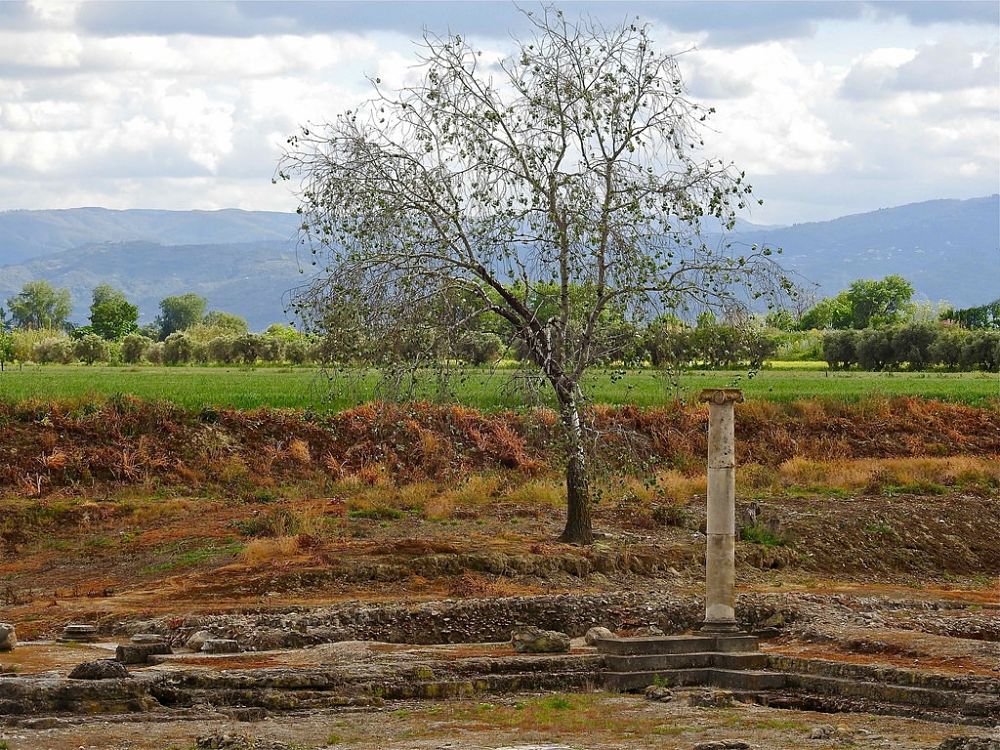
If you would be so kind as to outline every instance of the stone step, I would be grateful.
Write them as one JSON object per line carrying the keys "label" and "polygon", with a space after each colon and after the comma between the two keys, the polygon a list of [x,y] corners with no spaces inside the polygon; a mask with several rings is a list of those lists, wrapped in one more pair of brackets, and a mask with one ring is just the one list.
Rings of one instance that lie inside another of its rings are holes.
{"label": "stone step", "polygon": [[636,672],[608,672],[604,674],[606,687],[611,690],[626,691],[640,690],[652,684],[659,684],[669,687],[680,687],[709,686],[733,690],[752,691],[774,690],[784,688],[786,684],[787,675],[775,672],[734,670],[711,668],[687,668],[685,669],[638,671]]}
{"label": "stone step", "polygon": [[600,639],[594,644],[600,653],[622,655],[648,655],[715,652],[753,652],[758,650],[758,638],[744,634],[720,634],[718,635],[692,635],[614,638]]}
{"label": "stone step", "polygon": [[1000,697],[966,691],[948,690],[879,682],[873,682],[840,677],[830,677],[813,674],[787,674],[787,688],[812,693],[880,701],[918,707],[955,709],[970,715],[980,714],[993,716],[1000,722]]}
{"label": "stone step", "polygon": [[714,668],[741,670],[762,670],[768,666],[768,655],[758,652],[731,653],[721,652],[700,652],[698,653],[679,653],[632,655],[607,655],[604,660],[609,670],[615,672],[641,672],[690,668]]}
{"label": "stone step", "polygon": [[839,677],[851,680],[875,682],[937,689],[992,694],[1000,697],[1000,679],[973,675],[939,674],[875,664],[849,663],[826,659],[810,659],[772,653],[768,655],[769,669],[793,674],[816,675],[827,677]]}

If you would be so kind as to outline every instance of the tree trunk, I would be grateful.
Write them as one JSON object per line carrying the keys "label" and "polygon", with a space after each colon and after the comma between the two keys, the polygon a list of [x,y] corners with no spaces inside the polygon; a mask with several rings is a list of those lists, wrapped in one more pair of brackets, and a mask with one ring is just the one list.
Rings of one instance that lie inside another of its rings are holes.
{"label": "tree trunk", "polygon": [[575,396],[571,395],[561,403],[562,416],[567,440],[568,457],[566,473],[567,499],[567,519],[565,529],[559,538],[561,542],[577,544],[590,544],[593,540],[592,524],[591,520],[589,480],[580,413]]}

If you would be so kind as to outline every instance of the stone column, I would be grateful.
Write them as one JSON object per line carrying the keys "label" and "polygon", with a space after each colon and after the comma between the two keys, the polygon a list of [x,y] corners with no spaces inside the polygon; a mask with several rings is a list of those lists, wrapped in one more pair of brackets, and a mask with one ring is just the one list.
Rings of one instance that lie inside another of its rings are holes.
{"label": "stone column", "polygon": [[734,404],[743,402],[743,393],[737,389],[705,389],[700,394],[699,401],[709,403],[707,512],[706,591],[706,614],[702,630],[710,632],[736,632],[738,628],[735,617],[735,477]]}

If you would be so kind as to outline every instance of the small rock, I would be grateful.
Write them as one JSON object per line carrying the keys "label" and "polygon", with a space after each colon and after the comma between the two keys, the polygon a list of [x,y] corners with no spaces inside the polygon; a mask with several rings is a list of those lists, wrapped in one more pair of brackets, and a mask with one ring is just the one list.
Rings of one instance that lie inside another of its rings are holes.
{"label": "small rock", "polygon": [[531,626],[516,628],[511,635],[511,642],[515,651],[519,653],[557,653],[570,651],[570,639],[568,635],[562,632],[545,630]]}
{"label": "small rock", "polygon": [[585,643],[589,646],[594,646],[598,640],[606,639],[610,639],[615,637],[611,630],[605,627],[595,626],[588,630],[585,635]]}
{"label": "small rock", "polygon": [[673,698],[673,694],[671,690],[665,686],[651,685],[645,689],[645,698],[649,700],[661,702],[670,702]]}
{"label": "small rock", "polygon": [[222,639],[212,638],[205,641],[201,648],[201,652],[211,654],[224,654],[239,653],[241,649],[238,642],[232,639]]}
{"label": "small rock", "polygon": [[7,623],[0,623],[0,651],[7,652],[14,650],[17,642],[15,627],[11,624]]}
{"label": "small rock", "polygon": [[69,679],[88,680],[121,679],[130,677],[127,668],[121,663],[112,659],[104,659],[81,663],[68,674]]}
{"label": "small rock", "polygon": [[200,651],[206,641],[216,637],[210,632],[206,630],[201,630],[190,636],[185,643],[185,647],[193,651]]}
{"label": "small rock", "polygon": [[698,707],[717,708],[731,707],[736,702],[732,693],[724,690],[707,690],[694,693],[689,697],[688,702],[690,706]]}
{"label": "small rock", "polygon": [[693,746],[692,750],[750,750],[751,746],[748,742],[741,740],[717,740],[698,743]]}
{"label": "small rock", "polygon": [[811,728],[808,737],[810,739],[828,739],[834,736],[836,732],[835,726],[827,725],[818,725]]}

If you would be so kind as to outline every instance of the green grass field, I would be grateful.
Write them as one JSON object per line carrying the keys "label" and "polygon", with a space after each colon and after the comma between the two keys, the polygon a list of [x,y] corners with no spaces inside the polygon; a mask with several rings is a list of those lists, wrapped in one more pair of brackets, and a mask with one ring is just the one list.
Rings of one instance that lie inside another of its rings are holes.
{"label": "green grass field", "polygon": [[[129,394],[149,399],[165,399],[193,408],[210,405],[249,408],[261,406],[324,409],[338,409],[379,397],[378,378],[372,371],[338,375],[329,378],[318,368],[111,367],[73,365],[65,366],[29,366],[0,373],[0,400],[81,398],[93,395]],[[742,387],[748,398],[784,401],[813,397],[855,400],[870,396],[918,396],[981,405],[1000,402],[1000,376],[994,373],[843,373],[803,369],[763,370],[750,378],[746,372],[691,371],[683,374],[677,384],[651,370],[638,370],[618,379],[611,371],[594,371],[586,382],[588,393],[597,403],[651,406],[666,403],[678,396],[688,399],[704,387]],[[512,371],[468,369],[449,383],[455,400],[483,409],[521,406],[528,401],[511,386]],[[434,401],[440,392],[430,375],[412,396]]]}

